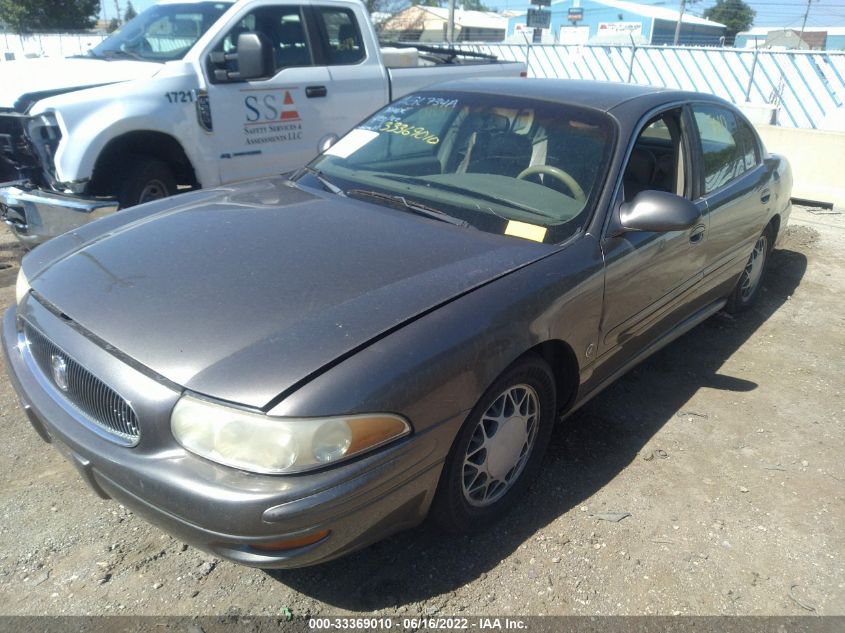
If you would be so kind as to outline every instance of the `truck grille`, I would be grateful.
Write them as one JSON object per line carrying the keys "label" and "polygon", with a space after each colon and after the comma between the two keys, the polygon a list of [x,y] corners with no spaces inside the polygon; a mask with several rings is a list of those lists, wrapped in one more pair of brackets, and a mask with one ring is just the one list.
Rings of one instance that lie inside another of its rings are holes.
{"label": "truck grille", "polygon": [[14,113],[0,112],[0,183],[40,178],[40,163],[31,145],[25,136],[24,127],[27,117]]}
{"label": "truck grille", "polygon": [[72,404],[94,423],[126,444],[134,445],[140,437],[140,430],[137,418],[129,403],[112,389],[92,374],[29,324],[25,322],[24,333],[31,355],[46,379]]}

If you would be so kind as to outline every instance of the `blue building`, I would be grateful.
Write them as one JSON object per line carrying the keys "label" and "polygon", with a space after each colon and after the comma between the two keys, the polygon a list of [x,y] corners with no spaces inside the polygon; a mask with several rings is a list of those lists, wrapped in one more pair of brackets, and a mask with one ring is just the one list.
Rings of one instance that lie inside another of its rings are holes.
{"label": "blue building", "polygon": [[[560,0],[551,4],[551,27],[544,31],[542,41],[569,44],[601,43],[606,44],[649,44],[660,45],[673,43],[679,12],[663,6],[644,5],[624,0]],[[719,46],[726,31],[725,25],[686,13],[683,17],[679,38],[679,45],[694,46]],[[527,14],[520,14],[509,18],[508,36],[510,41],[519,41],[521,32],[528,28],[526,24]],[[583,18],[576,22],[569,21],[571,13],[580,13]]]}

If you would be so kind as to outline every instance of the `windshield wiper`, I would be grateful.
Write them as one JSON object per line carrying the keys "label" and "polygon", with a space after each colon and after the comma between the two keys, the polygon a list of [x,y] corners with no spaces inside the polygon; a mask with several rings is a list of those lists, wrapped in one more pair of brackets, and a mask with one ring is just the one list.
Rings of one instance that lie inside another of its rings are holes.
{"label": "windshield wiper", "polygon": [[369,198],[387,203],[391,206],[401,205],[402,208],[416,214],[465,228],[470,226],[468,222],[454,217],[440,210],[418,202],[408,200],[402,195],[384,193],[372,190],[360,189],[352,189],[347,192],[348,197],[363,198]]}
{"label": "windshield wiper", "polygon": [[[384,178],[404,183],[425,186],[433,189],[455,193],[473,199],[496,203],[521,211],[530,213],[536,216],[544,218],[556,219],[556,217],[543,212],[539,210],[510,200],[506,200],[496,196],[473,190],[449,184],[428,180],[428,179],[389,173],[378,173],[378,177]],[[500,215],[488,208],[495,215]]]}
{"label": "windshield wiper", "polygon": [[345,197],[346,193],[339,187],[330,181],[319,169],[309,166],[305,166],[294,172],[290,177],[289,180],[295,182],[305,173],[309,173],[320,182],[324,189],[339,196]]}

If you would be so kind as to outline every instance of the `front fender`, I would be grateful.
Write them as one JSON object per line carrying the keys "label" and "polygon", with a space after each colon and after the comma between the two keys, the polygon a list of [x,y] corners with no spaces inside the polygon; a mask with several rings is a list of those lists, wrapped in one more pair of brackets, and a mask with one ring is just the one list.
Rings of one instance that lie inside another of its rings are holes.
{"label": "front fender", "polygon": [[217,184],[216,170],[199,153],[200,148],[207,143],[206,133],[198,126],[194,102],[172,103],[167,98],[168,93],[176,91],[190,91],[196,88],[196,76],[185,74],[168,75],[92,88],[45,99],[38,103],[32,114],[53,111],[57,116],[63,136],[55,156],[58,181],[69,183],[85,181],[91,178],[99,156],[109,142],[129,132],[148,131],[166,134],[176,139],[183,148],[203,186]]}
{"label": "front fender", "polygon": [[285,398],[271,410],[273,416],[312,416],[380,411],[400,413],[410,420],[418,433],[470,410],[490,384],[517,358],[538,344],[552,340],[563,341],[573,349],[579,359],[581,378],[588,374],[589,359],[583,353],[597,338],[603,292],[603,268],[599,245],[592,236],[581,236],[564,249],[453,300],[416,319],[327,370]]}

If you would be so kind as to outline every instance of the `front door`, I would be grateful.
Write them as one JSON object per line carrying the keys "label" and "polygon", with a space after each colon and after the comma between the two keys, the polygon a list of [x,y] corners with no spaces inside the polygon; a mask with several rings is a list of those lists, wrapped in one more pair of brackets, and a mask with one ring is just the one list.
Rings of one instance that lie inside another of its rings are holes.
{"label": "front door", "polygon": [[[598,355],[606,358],[620,354],[622,359],[632,357],[652,340],[654,331],[666,328],[668,322],[679,321],[685,315],[679,309],[698,288],[704,265],[703,245],[707,238],[707,219],[704,201],[697,201],[703,219],[690,229],[667,232],[628,232],[615,236],[607,236],[602,240],[606,269],[605,296]],[[661,190],[692,198],[695,190],[690,175],[691,147],[688,120],[680,107],[657,115],[646,125],[634,144],[623,177],[622,201],[631,203],[639,192],[647,190]]]}
{"label": "front door", "polygon": [[[236,53],[238,37],[243,32],[260,32],[273,44],[276,74],[269,79],[246,81],[215,81],[209,76],[208,94],[211,113],[214,158],[219,162],[220,179],[223,183],[286,172],[305,164],[317,154],[317,145],[324,128],[323,120],[334,110],[342,107],[328,89],[330,77],[327,66],[315,65],[315,45],[306,22],[309,5],[300,2],[292,3],[277,0],[271,4],[255,7],[244,13],[214,46],[213,50],[231,55]],[[237,59],[226,62],[228,71],[237,72]]]}

